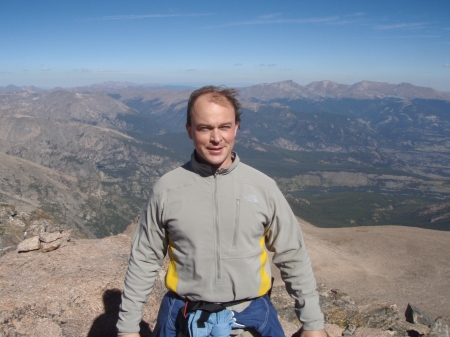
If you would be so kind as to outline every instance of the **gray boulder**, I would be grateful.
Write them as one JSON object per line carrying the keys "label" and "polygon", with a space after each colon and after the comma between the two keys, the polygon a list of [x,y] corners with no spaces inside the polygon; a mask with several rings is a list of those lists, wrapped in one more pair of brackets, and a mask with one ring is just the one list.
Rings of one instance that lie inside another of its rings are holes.
{"label": "gray boulder", "polygon": [[433,321],[421,311],[417,308],[408,303],[407,309],[406,310],[405,315],[407,322],[413,323],[417,323],[429,326],[431,327],[433,325]]}

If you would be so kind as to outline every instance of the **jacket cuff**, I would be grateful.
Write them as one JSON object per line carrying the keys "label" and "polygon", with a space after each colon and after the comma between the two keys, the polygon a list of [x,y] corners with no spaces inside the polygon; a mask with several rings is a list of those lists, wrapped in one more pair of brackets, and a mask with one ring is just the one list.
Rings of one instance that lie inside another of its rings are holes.
{"label": "jacket cuff", "polygon": [[118,335],[123,335],[135,333],[139,333],[140,332],[140,328],[139,324],[141,321],[141,316],[136,318],[137,317],[128,317],[124,318],[124,312],[119,312],[119,318],[116,325]]}
{"label": "jacket cuff", "polygon": [[303,323],[303,327],[302,325],[303,330],[312,330],[314,331],[319,330],[323,330],[324,328],[324,324],[323,313],[321,319],[320,319],[316,321],[308,322]]}

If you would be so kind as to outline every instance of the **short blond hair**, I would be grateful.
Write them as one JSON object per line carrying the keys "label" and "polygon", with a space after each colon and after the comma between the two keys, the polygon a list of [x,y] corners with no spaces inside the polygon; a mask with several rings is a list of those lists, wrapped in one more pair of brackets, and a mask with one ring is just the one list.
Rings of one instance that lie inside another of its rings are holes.
{"label": "short blond hair", "polygon": [[230,105],[234,109],[235,115],[235,122],[240,124],[242,111],[240,111],[241,105],[237,98],[238,94],[238,90],[233,88],[227,88],[223,86],[205,86],[192,92],[188,101],[187,110],[187,125],[191,126],[191,119],[192,109],[197,99],[201,96],[206,94],[210,94],[210,100],[216,104],[224,106],[225,105]]}

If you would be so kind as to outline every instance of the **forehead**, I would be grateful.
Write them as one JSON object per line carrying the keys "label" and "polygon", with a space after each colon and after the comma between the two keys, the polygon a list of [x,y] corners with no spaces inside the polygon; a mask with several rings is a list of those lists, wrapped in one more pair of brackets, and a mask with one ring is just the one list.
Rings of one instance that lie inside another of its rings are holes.
{"label": "forehead", "polygon": [[233,107],[227,100],[224,96],[218,95],[215,97],[210,94],[205,94],[198,97],[193,106],[191,114],[191,120],[193,124],[206,124],[211,125],[229,123],[233,123],[235,120],[235,112]]}

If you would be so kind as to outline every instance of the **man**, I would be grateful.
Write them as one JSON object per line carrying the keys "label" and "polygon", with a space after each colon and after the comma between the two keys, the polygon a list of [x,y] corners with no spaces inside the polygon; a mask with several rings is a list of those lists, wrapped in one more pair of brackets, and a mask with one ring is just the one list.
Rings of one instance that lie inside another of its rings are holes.
{"label": "man", "polygon": [[[327,335],[323,327],[323,316],[320,309],[310,262],[298,223],[287,202],[273,180],[256,170],[240,162],[238,155],[232,151],[240,120],[240,105],[236,97],[236,90],[219,87],[207,86],[193,92],[188,102],[186,130],[196,149],[187,164],[164,175],[154,186],[148,203],[141,216],[134,235],[128,271],[126,275],[118,324],[119,335],[137,337],[143,308],[167,251],[171,260],[166,277],[166,286],[169,290],[162,302],[154,335],[159,336],[176,336],[184,323],[190,329],[196,326],[193,317],[198,318],[204,310],[194,310],[190,314],[182,311],[193,303],[219,303],[232,311],[233,327],[242,326],[255,329],[263,336],[284,336],[275,311],[267,296],[271,286],[271,272],[265,247],[274,253],[273,260],[280,270],[288,292],[296,301],[296,311],[303,325],[300,337],[323,337]],[[225,309],[218,312],[209,328],[223,327],[219,315],[231,312]],[[234,305],[245,304],[244,310],[234,310]],[[197,327],[204,326],[209,313]]]}

